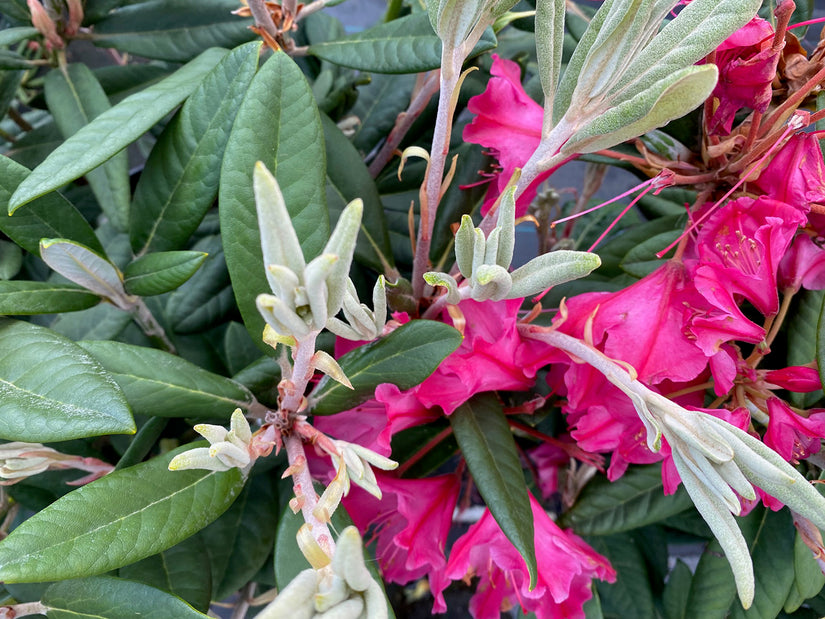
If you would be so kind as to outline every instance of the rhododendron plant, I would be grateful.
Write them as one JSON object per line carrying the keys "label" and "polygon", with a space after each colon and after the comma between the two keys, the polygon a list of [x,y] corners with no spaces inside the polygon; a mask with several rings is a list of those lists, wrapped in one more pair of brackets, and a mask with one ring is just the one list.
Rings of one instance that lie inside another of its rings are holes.
{"label": "rhododendron plant", "polygon": [[[359,0],[177,0],[173,3],[117,0],[0,1],[0,202],[0,344],[0,617],[381,619],[425,614],[492,619],[518,612],[539,619],[655,618],[749,616],[809,619],[825,615],[825,457],[825,321],[825,148],[825,41],[807,3],[742,0],[536,0],[392,0],[382,15],[360,10]],[[635,186],[620,188],[614,166]],[[568,174],[584,164],[583,182]]]}

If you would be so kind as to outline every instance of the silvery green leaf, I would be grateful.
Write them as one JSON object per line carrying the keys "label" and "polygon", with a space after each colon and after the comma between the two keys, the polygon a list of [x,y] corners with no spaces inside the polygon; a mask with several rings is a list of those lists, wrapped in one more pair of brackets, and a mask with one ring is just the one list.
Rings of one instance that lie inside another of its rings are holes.
{"label": "silvery green leaf", "polygon": [[738,467],[734,461],[721,463],[716,465],[716,469],[730,487],[745,499],[750,500],[756,500],[757,496],[753,487]]}
{"label": "silvery green leaf", "polygon": [[691,411],[686,411],[668,399],[658,394],[650,394],[648,403],[657,402],[662,412],[661,417],[664,424],[668,431],[676,436],[690,447],[715,463],[719,463],[731,461],[736,453],[728,443],[713,427],[706,423],[708,414]]}
{"label": "silvery green leaf", "polygon": [[336,549],[332,561],[333,572],[344,577],[350,589],[361,592],[366,590],[373,579],[365,565],[364,559],[363,546],[360,535],[353,525],[343,530],[336,543]]}
{"label": "silvery green leaf", "polygon": [[716,84],[718,70],[715,65],[689,66],[664,78],[644,91],[595,117],[575,133],[562,149],[562,153],[589,153],[608,148],[645,133],[687,113],[699,105],[709,96]]}
{"label": "silvery green leaf", "polygon": [[486,237],[481,229],[474,229],[473,257],[472,270],[473,276],[475,276],[477,269],[484,263],[486,255]]}
{"label": "silvery green leaf", "polygon": [[256,304],[260,313],[268,324],[280,335],[290,335],[298,339],[304,338],[309,334],[310,330],[308,326],[301,317],[296,314],[294,309],[289,307],[280,299],[272,295],[262,294],[256,298]]}
{"label": "silvery green leaf", "polygon": [[315,612],[313,599],[318,587],[318,574],[314,569],[310,568],[301,572],[284,588],[280,592],[273,602],[268,605],[257,615],[258,619],[311,619]]}
{"label": "silvery green leaf", "polygon": [[379,275],[373,290],[373,311],[374,323],[376,328],[376,332],[380,334],[386,322],[387,311],[386,288],[386,282],[383,275]]}
{"label": "silvery green leaf", "polygon": [[82,286],[92,292],[110,300],[123,309],[127,309],[129,305],[124,287],[121,273],[113,264],[90,249],[83,245],[67,239],[42,239],[40,245],[41,258],[54,270],[71,281]]}
{"label": "silvery green leaf", "polygon": [[647,149],[661,156],[673,161],[686,161],[693,154],[685,145],[666,133],[655,129],[641,136],[640,139]]}
{"label": "silvery green leaf", "polygon": [[485,5],[485,0],[440,0],[436,16],[435,31],[444,44],[445,48],[457,48],[464,43],[484,13]]}
{"label": "silvery green leaf", "polygon": [[[273,264],[286,266],[297,274],[302,273],[306,265],[299,241],[294,229],[277,181],[262,162],[256,162],[253,177],[253,183],[263,256],[265,266]],[[270,286],[275,286],[271,276],[267,270]]]}
{"label": "silvery green leaf", "polygon": [[701,452],[696,452],[688,446],[679,442],[678,438],[671,441],[671,447],[676,446],[675,451],[678,451],[685,464],[703,485],[720,499],[731,513],[735,515],[741,515],[741,505],[737,496],[719,473]]}
{"label": "silvery green leaf", "polygon": [[344,322],[334,317],[331,317],[327,319],[326,327],[329,331],[338,336],[353,341],[359,341],[364,339],[363,335]]}
{"label": "silvery green leaf", "polygon": [[472,290],[472,298],[477,301],[482,301],[489,300],[498,301],[507,298],[512,286],[512,280],[510,275],[507,270],[496,264],[482,264],[474,271]]}
{"label": "silvery green leaf", "polygon": [[279,264],[269,264],[266,268],[271,289],[274,294],[283,300],[288,304],[294,304],[295,291],[302,284],[297,274],[287,267]]}
{"label": "silvery green leaf", "polygon": [[508,298],[517,298],[535,294],[550,287],[585,276],[600,266],[601,262],[598,256],[594,253],[559,250],[538,256],[511,274],[513,286],[509,292]]}
{"label": "silvery green leaf", "polygon": [[500,228],[496,226],[489,234],[487,238],[483,263],[489,265],[496,264],[499,244],[499,239],[501,232]]}
{"label": "silvery green leaf", "polygon": [[501,230],[498,242],[497,253],[494,262],[503,268],[508,269],[512,260],[515,242],[515,197],[516,185],[507,188],[502,195],[498,212],[497,229]]}
{"label": "silvery green leaf", "polygon": [[366,619],[388,619],[389,614],[388,611],[387,599],[380,585],[373,580],[364,593],[365,609]]}
{"label": "silvery green leaf", "polygon": [[423,275],[426,282],[432,286],[442,286],[447,288],[447,302],[454,305],[459,303],[461,301],[461,297],[455,279],[451,276],[445,273],[437,272],[428,272]]}
{"label": "silvery green leaf", "polygon": [[326,282],[339,259],[336,255],[324,253],[311,261],[304,271],[304,284],[312,315],[312,320],[317,329],[322,329],[327,322],[328,314],[328,287]]}
{"label": "silvery green leaf", "polygon": [[460,226],[455,235],[455,250],[457,265],[462,275],[468,280],[472,277],[475,236],[474,232],[475,228],[469,215],[463,215]]}
{"label": "silvery green leaf", "polygon": [[347,291],[344,296],[342,309],[347,320],[362,336],[362,339],[372,340],[379,334],[376,331],[374,317],[367,307],[359,301],[354,285],[350,280],[348,280]]}
{"label": "silvery green leaf", "polygon": [[363,210],[363,203],[359,198],[349,203],[341,214],[335,227],[324,249],[324,253],[336,255],[338,259],[327,279],[329,317],[337,314],[341,307],[346,288],[349,271],[361,222]]}

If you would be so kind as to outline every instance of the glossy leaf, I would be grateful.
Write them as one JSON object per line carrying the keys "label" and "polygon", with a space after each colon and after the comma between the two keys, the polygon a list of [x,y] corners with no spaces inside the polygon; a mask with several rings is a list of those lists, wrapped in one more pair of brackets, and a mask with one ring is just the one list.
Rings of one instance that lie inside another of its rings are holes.
{"label": "glossy leaf", "polygon": [[[308,53],[329,62],[359,70],[380,73],[417,73],[439,68],[441,63],[441,41],[433,30],[428,16],[424,13],[418,13],[393,20],[338,40],[309,45]],[[496,46],[496,38],[489,29],[476,46],[471,56],[490,50]]]}
{"label": "glossy leaf", "polygon": [[124,332],[132,324],[132,317],[130,313],[122,311],[108,303],[101,303],[96,306],[83,311],[60,314],[50,326],[53,330],[75,341],[83,340],[114,339]]}
{"label": "glossy leaf", "polygon": [[91,37],[92,42],[99,46],[116,48],[119,52],[127,52],[150,58],[179,62],[188,61],[210,47],[233,48],[254,38],[255,34],[249,30],[252,20],[231,15],[239,7],[234,0],[153,0],[134,4],[117,9],[95,24]]}
{"label": "glossy leaf", "polygon": [[681,486],[675,495],[667,496],[663,494],[660,465],[631,467],[620,479],[609,483],[606,478],[598,477],[586,485],[572,509],[563,515],[560,523],[574,529],[581,534],[596,535],[606,535],[630,530],[653,523],[686,510],[692,506],[691,498]]}
{"label": "glossy leaf", "polygon": [[[71,63],[63,69],[54,69],[47,74],[44,83],[44,93],[47,104],[56,124],[64,138],[68,139],[102,113],[111,108],[108,98],[92,72],[85,64]],[[99,205],[117,229],[122,231],[127,229],[131,189],[130,187],[127,152],[121,151],[100,166],[86,173],[86,177]]]}
{"label": "glossy leaf", "polygon": [[[815,291],[802,289],[795,296],[791,311],[792,320],[788,320],[787,329],[788,344],[787,349],[787,365],[806,365],[817,358],[817,341],[818,323],[825,292],[821,290]],[[812,393],[805,393],[789,392],[788,399],[795,406],[802,408],[807,408],[811,406],[822,397],[822,392],[818,390]]]}
{"label": "glossy leaf", "polygon": [[651,273],[663,264],[664,260],[656,257],[656,253],[677,239],[682,230],[672,230],[652,236],[629,251],[625,256],[620,265],[621,269],[634,277],[643,278]]}
{"label": "glossy leaf", "polygon": [[681,560],[677,560],[675,565],[669,575],[663,594],[663,605],[665,613],[665,619],[683,619],[691,584],[692,574],[689,567]]}
{"label": "glossy leaf", "polygon": [[207,257],[207,253],[195,251],[172,251],[149,254],[129,264],[124,271],[124,285],[127,293],[140,296],[150,296],[172,291],[176,289],[189,279],[200,267]]}
{"label": "glossy leaf", "polygon": [[793,613],[801,606],[804,601],[818,594],[825,585],[825,575],[821,570],[811,550],[805,544],[801,536],[797,531],[794,542],[794,579],[783,608],[786,613]]}
{"label": "glossy leaf", "polygon": [[[0,230],[24,249],[35,254],[39,254],[39,243],[42,238],[67,238],[83,244],[97,252],[104,252],[100,242],[91,227],[76,208],[59,193],[51,193],[30,203],[26,209],[16,212],[12,217],[0,216]],[[0,156],[0,210],[7,212],[9,199],[19,185],[31,172],[8,157]]]}
{"label": "glossy leaf", "polygon": [[131,214],[130,236],[132,248],[137,255],[182,248],[193,233],[216,198],[224,149],[239,105],[257,68],[260,43],[250,43],[230,52],[204,79],[164,130],[148,159],[136,187]]}
{"label": "glossy leaf", "polygon": [[252,180],[255,163],[260,160],[276,177],[307,261],[318,255],[330,234],[325,195],[325,156],[321,121],[312,93],[300,69],[285,53],[276,52],[260,69],[251,84],[238,112],[226,149],[221,174],[219,195],[221,226],[224,249],[237,303],[246,326],[254,341],[259,342],[265,324],[255,305],[256,295],[269,291],[263,263]]}
{"label": "glossy leaf", "polygon": [[23,253],[20,247],[15,244],[8,241],[0,241],[0,281],[12,279],[19,273],[22,266],[23,258]]}
{"label": "glossy leaf", "polygon": [[0,317],[0,438],[28,442],[45,442],[108,434],[134,433],[135,427],[125,397],[115,382],[94,359],[73,342],[44,327]]}
{"label": "glossy leaf", "polygon": [[165,79],[129,97],[97,117],[57,148],[19,185],[9,201],[9,213],[13,213],[17,208],[78,178],[108,160],[137,139],[185,99],[198,85],[204,77],[226,54],[226,50],[210,49]]}
{"label": "glossy leaf", "polygon": [[352,137],[353,144],[365,155],[369,154],[375,147],[390,131],[394,125],[398,115],[408,107],[415,83],[415,75],[399,75],[373,74],[370,83],[358,88],[358,99],[350,112],[359,118],[360,123]]}
{"label": "glossy leaf", "polygon": [[83,341],[78,344],[101,363],[108,373],[117,381],[135,413],[152,416],[206,418],[228,420],[235,407],[247,407],[253,400],[252,395],[240,384],[230,379],[207,371],[184,359],[160,350],[111,341]]}
{"label": "glossy leaf", "polygon": [[462,337],[458,331],[446,324],[427,320],[415,320],[400,327],[385,337],[356,349],[339,358],[338,362],[354,388],[350,389],[325,376],[310,396],[310,405],[313,414],[320,415],[334,414],[354,407],[373,396],[376,387],[382,383],[392,383],[402,390],[409,389],[423,382],[438,366],[442,361],[460,345]]}
{"label": "glossy leaf", "polygon": [[501,406],[495,395],[481,393],[455,410],[449,418],[455,436],[477,488],[487,506],[504,533],[524,559],[530,574],[531,582],[535,582],[537,571],[532,511],[515,442]]}
{"label": "glossy leaf", "polygon": [[50,619],[152,619],[201,619],[207,616],[197,611],[181,599],[146,584],[108,577],[93,577],[59,582],[52,585],[43,594],[42,602],[48,609],[45,615]]}
{"label": "glossy leaf", "polygon": [[193,470],[172,472],[167,469],[169,460],[187,446],[147,462],[114,472],[66,495],[24,522],[0,543],[0,579],[9,582],[40,582],[95,575],[124,566],[171,547],[198,531],[214,520],[231,505],[242,486],[241,473],[236,469],[224,472]]}
{"label": "glossy leaf", "polygon": [[15,281],[0,281],[0,314],[7,315],[25,315],[58,313],[78,311],[92,307],[102,301],[99,296],[89,293],[85,288],[71,284],[47,282],[14,280]]}
{"label": "glossy leaf", "polygon": [[651,586],[651,578],[642,553],[630,533],[620,534],[587,539],[588,543],[598,552],[606,556],[617,573],[616,583],[607,583],[603,581],[595,581],[595,586],[598,591],[603,612],[606,617],[632,617],[636,619],[656,619],[657,615],[655,610]]}

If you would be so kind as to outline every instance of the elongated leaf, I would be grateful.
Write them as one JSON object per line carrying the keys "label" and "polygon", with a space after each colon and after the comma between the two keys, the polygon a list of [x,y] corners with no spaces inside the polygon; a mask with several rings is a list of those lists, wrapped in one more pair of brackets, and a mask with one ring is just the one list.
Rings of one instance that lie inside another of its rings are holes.
{"label": "elongated leaf", "polygon": [[[333,41],[310,45],[308,49],[309,54],[336,64],[364,71],[380,73],[417,73],[439,68],[441,61],[441,41],[434,32],[428,16],[424,13],[418,13],[384,23],[359,33]],[[496,46],[495,36],[489,29],[482,37],[470,56],[482,53]]]}
{"label": "elongated leaf", "polygon": [[135,413],[153,416],[207,418],[228,420],[234,408],[248,406],[253,400],[252,395],[240,384],[227,378],[207,371],[179,357],[159,350],[112,341],[83,341],[78,344],[101,363],[120,386]]}
{"label": "elongated leaf", "polygon": [[40,253],[45,263],[61,275],[94,293],[106,298],[114,300],[120,299],[125,293],[120,272],[111,262],[80,244],[64,239],[43,239],[40,244],[41,249]]}
{"label": "elongated leaf", "polygon": [[[825,295],[825,291],[800,290],[795,296],[791,312],[792,320],[788,320],[787,336],[788,340],[787,353],[787,365],[804,365],[817,358],[817,331],[820,312]],[[807,408],[812,405],[822,397],[822,390],[811,393],[804,393],[790,392],[788,400],[795,406],[802,408]]]}
{"label": "elongated leaf", "polygon": [[71,341],[46,328],[27,323],[0,317],[0,438],[30,442],[46,442],[106,434],[134,433],[135,427],[128,406],[122,392],[114,381],[93,358]]}
{"label": "elongated leaf", "polygon": [[237,111],[257,67],[260,44],[250,43],[230,52],[204,79],[164,130],[148,159],[136,188],[131,215],[130,241],[136,254],[177,249],[183,247],[216,199],[224,149]]}
{"label": "elongated leaf", "polygon": [[621,269],[627,273],[635,277],[642,278],[651,273],[663,264],[663,259],[658,259],[655,254],[662,249],[667,246],[681,234],[681,230],[672,230],[654,236],[637,245],[626,254],[620,265]]}
{"label": "elongated leaf", "polygon": [[245,324],[254,341],[260,342],[264,323],[255,306],[256,295],[269,291],[263,263],[252,182],[255,161],[262,161],[277,179],[307,261],[313,258],[321,251],[329,235],[329,227],[325,195],[325,160],[322,125],[313,95],[300,69],[285,53],[276,52],[262,67],[254,78],[240,107],[226,149],[221,174],[219,195],[221,228],[226,260],[238,305]]}
{"label": "elongated leaf", "polygon": [[[64,69],[54,69],[47,74],[44,83],[44,95],[55,122],[62,134],[67,139],[111,107],[108,98],[92,72],[85,64],[71,63]],[[127,229],[130,198],[130,186],[127,153],[122,151],[111,158],[99,167],[87,172],[86,176],[99,205],[117,229],[122,231]]]}
{"label": "elongated leaf", "polygon": [[804,601],[818,594],[825,585],[825,577],[811,551],[805,544],[801,535],[797,532],[795,536],[794,547],[794,580],[783,608],[786,613],[793,613],[801,606]]}
{"label": "elongated leaf", "polygon": [[165,79],[129,97],[97,117],[57,148],[18,186],[9,203],[9,213],[13,213],[17,208],[78,178],[115,155],[142,135],[186,98],[225,54],[226,50],[210,49]]}
{"label": "elongated leaf", "polygon": [[[42,238],[63,238],[72,239],[102,254],[103,248],[91,227],[76,208],[59,193],[53,193],[32,202],[28,208],[13,215],[0,217],[0,230],[24,249],[35,254],[39,254],[39,243]],[[27,168],[4,156],[0,156],[0,210],[7,211],[9,199],[19,185],[30,173]]]}
{"label": "elongated leaf", "polygon": [[172,291],[176,289],[189,279],[200,267],[207,257],[207,253],[195,251],[175,251],[149,254],[129,264],[124,273],[124,285],[127,293],[142,296],[150,296]]}
{"label": "elongated leaf", "polygon": [[8,241],[0,241],[0,280],[8,280],[14,277],[19,273],[22,266],[23,258],[23,253],[20,247]]}
{"label": "elongated leaf", "polygon": [[167,469],[169,460],[182,450],[178,449],[148,462],[114,472],[66,495],[20,525],[0,545],[0,579],[9,582],[40,582],[95,575],[129,564],[169,548],[198,531],[214,520],[230,506],[241,489],[241,473],[236,469],[224,472],[193,470],[171,472]]}
{"label": "elongated leaf", "polygon": [[200,534],[208,551],[212,574],[215,599],[224,599],[239,589],[254,577],[263,566],[272,549],[278,524],[279,509],[275,484],[271,476],[264,474],[253,477],[230,509]]}
{"label": "elongated leaf", "polygon": [[212,576],[209,569],[209,558],[208,551],[200,532],[158,554],[153,555],[135,563],[121,568],[118,573],[119,577],[145,584],[181,598],[198,610],[205,612],[208,608],[212,595]]}
{"label": "elongated leaf", "polygon": [[424,320],[414,320],[373,343],[357,348],[338,359],[339,364],[353,386],[351,390],[327,377],[323,378],[310,396],[312,413],[318,415],[334,414],[354,407],[373,396],[376,387],[382,383],[392,383],[402,390],[418,385],[430,375],[446,357],[461,344],[461,334],[452,327],[439,322]]}
{"label": "elongated leaf", "polygon": [[630,534],[625,533],[586,539],[596,551],[606,556],[618,574],[615,584],[596,580],[595,585],[598,591],[603,612],[606,617],[632,617],[636,619],[655,619],[657,615],[654,606],[651,585],[651,578],[642,553]]}
{"label": "elongated leaf", "polygon": [[61,284],[49,282],[25,281],[15,280],[13,281],[0,281],[0,314],[9,315],[25,315],[70,312],[90,308],[100,302],[100,297],[90,293],[82,287],[71,284]]}
{"label": "elongated leaf", "polygon": [[449,419],[456,438],[478,489],[487,506],[504,533],[524,559],[530,574],[531,582],[535,582],[537,571],[532,511],[514,439],[500,404],[495,396],[490,394],[482,394],[476,396],[453,412]]}
{"label": "elongated leaf", "polygon": [[415,75],[397,75],[373,74],[370,83],[358,88],[358,99],[350,112],[359,118],[360,123],[352,137],[353,145],[366,156],[391,130],[399,113],[403,112],[409,104],[415,83]]}
{"label": "elongated leaf", "polygon": [[11,28],[7,28],[0,31],[0,46],[5,46],[12,45],[21,41],[38,35],[39,31],[33,27],[13,27]]}
{"label": "elongated leaf", "polygon": [[94,577],[54,583],[43,594],[42,603],[49,608],[46,615],[49,619],[151,619],[200,619],[208,617],[197,611],[181,599],[145,584],[109,577]]}
{"label": "elongated leaf", "polygon": [[10,70],[29,69],[33,67],[32,63],[23,56],[14,52],[7,50],[0,49],[0,70]]}
{"label": "elongated leaf", "polygon": [[539,73],[546,104],[550,108],[545,111],[548,121],[552,116],[552,105],[560,73],[564,39],[565,5],[564,0],[545,0],[536,4],[536,47],[539,66]]}
{"label": "elongated leaf", "polygon": [[233,48],[254,38],[255,34],[249,30],[252,20],[238,17],[230,13],[239,7],[234,0],[154,0],[134,4],[117,9],[95,24],[91,39],[96,45],[108,47],[150,58],[181,62],[189,60],[210,47]]}
{"label": "elongated leaf", "polygon": [[682,560],[677,560],[676,564],[670,573],[663,594],[663,604],[665,612],[665,619],[683,619],[691,584],[692,574],[689,567]]}
{"label": "elongated leaf", "polygon": [[590,482],[583,490],[573,508],[564,514],[561,520],[563,526],[571,527],[582,534],[595,535],[604,535],[618,533],[654,523],[690,508],[692,504],[690,497],[682,486],[673,497],[663,495],[660,464],[647,466],[631,467],[624,476],[614,482],[608,482],[606,478],[599,477]]}

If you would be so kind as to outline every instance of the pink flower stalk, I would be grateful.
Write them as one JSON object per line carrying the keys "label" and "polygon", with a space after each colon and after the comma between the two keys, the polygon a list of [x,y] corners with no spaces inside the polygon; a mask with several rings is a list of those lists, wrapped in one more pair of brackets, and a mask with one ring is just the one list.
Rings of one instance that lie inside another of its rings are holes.
{"label": "pink flower stalk", "polygon": [[813,409],[809,411],[807,418],[796,413],[782,400],[776,397],[772,397],[767,401],[768,411],[770,418],[767,431],[763,439],[765,443],[785,459],[790,462],[796,462],[809,456],[818,453],[821,447],[821,439],[825,437],[825,409]]}
{"label": "pink flower stalk", "polygon": [[820,136],[816,133],[795,133],[776,153],[755,181],[747,183],[748,187],[755,186],[769,197],[787,203],[805,213],[809,212],[811,203],[825,204],[825,165],[819,143]]}
{"label": "pink flower stalk", "polygon": [[[493,151],[502,169],[493,182],[481,211],[484,215],[503,190],[516,168],[522,168],[540,144],[544,109],[526,94],[521,84],[521,71],[516,63],[493,54],[492,77],[483,93],[472,98],[468,103],[468,110],[477,116],[464,128],[463,139],[467,142],[479,144]],[[551,173],[547,172],[536,179],[516,202],[516,217],[523,216],[536,194],[537,188]]]}
{"label": "pink flower stalk", "polygon": [[812,291],[825,289],[825,250],[807,234],[801,233],[794,239],[793,243],[782,259],[779,266],[778,277],[780,289],[786,292],[797,293],[801,287]]}
{"label": "pink flower stalk", "polygon": [[762,113],[766,111],[771,101],[772,95],[771,83],[776,73],[780,50],[772,48],[774,31],[770,23],[756,16],[747,24],[735,32],[717,48],[715,62],[719,69],[719,79],[716,87],[711,95],[711,107],[712,113],[706,121],[706,126],[709,134],[714,135],[730,133],[735,114],[742,108],[748,108]]}
{"label": "pink flower stalk", "polygon": [[475,619],[499,619],[501,612],[520,605],[525,613],[533,611],[538,619],[579,619],[585,617],[582,606],[592,596],[591,581],[594,577],[614,583],[617,575],[606,559],[597,553],[572,532],[560,529],[549,517],[534,498],[530,496],[535,528],[535,547],[538,566],[538,577],[535,589],[529,590],[529,577],[525,562],[505,536],[488,510],[453,546],[447,566],[447,575],[451,580],[479,578],[477,590],[470,602],[470,612]]}
{"label": "pink flower stalk", "polygon": [[355,524],[364,535],[374,526],[377,540],[376,556],[386,580],[402,585],[427,575],[435,598],[433,612],[445,612],[447,608],[442,593],[451,581],[446,576],[445,547],[460,489],[460,478],[457,473],[424,479],[402,479],[377,472],[376,477],[384,497],[380,500],[357,487],[342,501]]}

